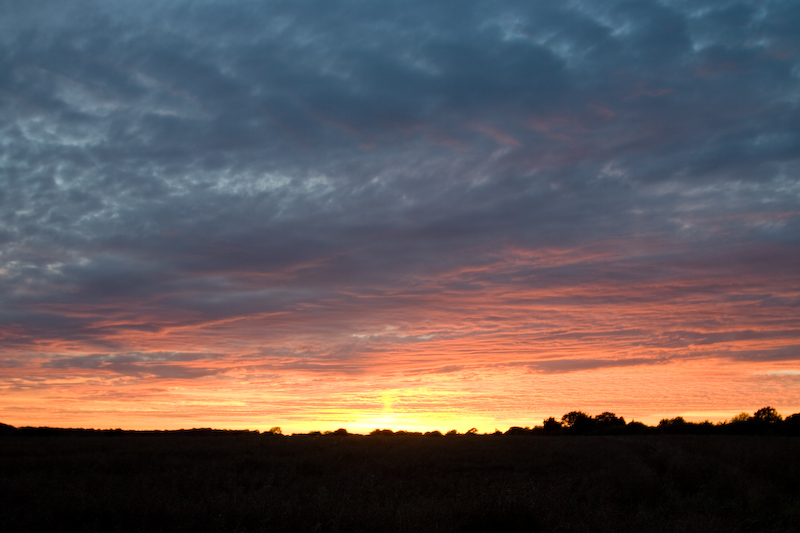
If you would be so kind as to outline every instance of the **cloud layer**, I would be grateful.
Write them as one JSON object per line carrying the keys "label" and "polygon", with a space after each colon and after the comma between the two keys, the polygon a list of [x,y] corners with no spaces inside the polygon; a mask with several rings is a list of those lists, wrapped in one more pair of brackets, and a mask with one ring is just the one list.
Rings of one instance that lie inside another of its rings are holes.
{"label": "cloud layer", "polygon": [[[173,380],[196,383],[261,375],[351,376],[369,392],[400,386],[369,381],[376,376],[459,375],[468,389],[468,372],[515,371],[529,377],[646,368],[678,373],[687,360],[796,370],[800,354],[800,148],[800,5],[791,1],[426,2],[220,1],[41,1],[0,7],[0,327],[2,387],[34,387],[45,396],[55,378],[124,379],[138,387]],[[800,407],[800,388],[788,377],[779,397],[750,399]]]}

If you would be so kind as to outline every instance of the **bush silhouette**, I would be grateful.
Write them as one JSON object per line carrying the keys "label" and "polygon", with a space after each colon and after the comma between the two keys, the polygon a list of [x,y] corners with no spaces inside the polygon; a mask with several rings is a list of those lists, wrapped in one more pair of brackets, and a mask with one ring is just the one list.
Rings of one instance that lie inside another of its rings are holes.
{"label": "bush silhouette", "polygon": [[635,421],[630,421],[625,427],[625,433],[630,434],[645,434],[652,430],[653,429],[641,422]]}
{"label": "bush silhouette", "polygon": [[671,419],[661,419],[657,427],[669,427],[682,426],[686,424],[685,418],[679,416]]}
{"label": "bush silhouette", "polygon": [[530,435],[534,432],[529,428],[525,428],[517,426],[513,426],[508,429],[503,435],[515,436],[519,436]]}

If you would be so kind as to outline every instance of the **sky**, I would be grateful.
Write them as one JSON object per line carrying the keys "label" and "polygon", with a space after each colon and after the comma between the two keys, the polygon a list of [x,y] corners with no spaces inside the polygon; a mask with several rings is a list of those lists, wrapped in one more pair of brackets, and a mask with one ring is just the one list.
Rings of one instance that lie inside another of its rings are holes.
{"label": "sky", "polygon": [[494,431],[578,410],[656,423],[663,417],[721,420],[768,405],[786,415],[800,411],[800,19],[800,2],[792,0],[466,1],[267,0],[35,0],[0,4],[0,422],[16,425],[145,429],[202,427],[367,432],[376,428]]}

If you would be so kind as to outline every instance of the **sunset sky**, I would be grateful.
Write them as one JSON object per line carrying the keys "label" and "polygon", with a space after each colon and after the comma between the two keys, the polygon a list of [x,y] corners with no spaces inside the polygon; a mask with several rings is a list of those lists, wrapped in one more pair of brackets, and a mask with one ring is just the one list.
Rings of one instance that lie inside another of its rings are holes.
{"label": "sunset sky", "polygon": [[796,0],[463,1],[271,0],[36,0],[0,5],[0,422],[16,425],[144,429],[203,427],[367,432],[375,428],[491,431],[536,424],[572,410],[606,411],[652,424],[665,417],[718,421],[771,404],[785,415],[800,411],[800,6]]}

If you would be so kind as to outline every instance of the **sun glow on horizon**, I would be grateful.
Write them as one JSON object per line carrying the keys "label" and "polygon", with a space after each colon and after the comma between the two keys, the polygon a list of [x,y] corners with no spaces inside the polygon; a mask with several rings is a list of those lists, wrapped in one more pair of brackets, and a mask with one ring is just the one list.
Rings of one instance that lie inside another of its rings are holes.
{"label": "sun glow on horizon", "polygon": [[[593,416],[605,411],[654,426],[660,419],[681,416],[688,420],[720,422],[767,405],[775,406],[784,416],[800,411],[800,398],[784,385],[797,379],[790,366],[766,374],[760,365],[722,367],[713,361],[699,360],[671,364],[672,368],[666,373],[662,366],[615,367],[564,373],[535,373],[523,367],[489,367],[478,373],[473,369],[419,376],[400,373],[364,376],[330,376],[324,380],[305,372],[253,379],[209,377],[193,381],[190,387],[182,380],[172,380],[158,387],[121,382],[125,388],[115,395],[100,381],[91,377],[63,381],[58,410],[53,408],[52,398],[42,398],[35,388],[20,389],[0,397],[4,423],[15,425],[141,429],[184,429],[194,427],[266,430],[279,425],[286,434],[340,429],[365,434],[374,430],[464,432],[474,427],[481,433],[507,430],[511,426],[534,427],[550,416],[558,419],[565,413],[577,409]],[[652,389],[664,392],[657,399],[651,395]],[[747,390],[737,384],[748,383]]]}

